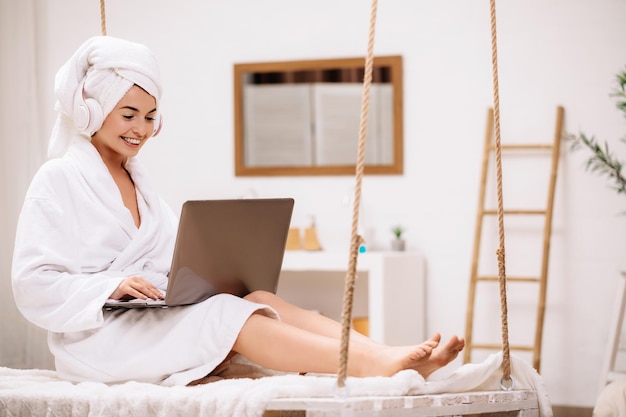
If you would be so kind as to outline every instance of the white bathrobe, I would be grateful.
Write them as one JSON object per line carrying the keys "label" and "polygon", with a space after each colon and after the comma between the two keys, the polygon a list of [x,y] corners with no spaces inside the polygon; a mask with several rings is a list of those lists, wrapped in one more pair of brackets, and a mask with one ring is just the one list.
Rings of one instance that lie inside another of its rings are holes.
{"label": "white bathrobe", "polygon": [[257,311],[277,318],[276,313],[267,306],[255,304],[231,295],[218,295],[193,306],[158,309],[103,310],[102,306],[124,278],[136,275],[145,278],[161,289],[166,289],[177,225],[177,217],[151,187],[138,160],[131,157],[126,166],[136,186],[141,223],[137,229],[130,213],[123,203],[120,192],[95,148],[88,140],[75,138],[64,156],[47,161],[36,174],[27,193],[18,224],[12,271],[13,289],[17,306],[28,320],[50,332],[48,342],[60,376],[71,381],[95,381],[114,383],[131,380],[169,385],[182,385],[207,375],[228,355],[241,328],[250,315]]}

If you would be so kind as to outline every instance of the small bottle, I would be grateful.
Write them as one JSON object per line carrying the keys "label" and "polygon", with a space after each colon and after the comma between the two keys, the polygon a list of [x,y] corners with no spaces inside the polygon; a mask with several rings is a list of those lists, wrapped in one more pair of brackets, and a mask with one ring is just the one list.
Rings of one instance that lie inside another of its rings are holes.
{"label": "small bottle", "polygon": [[361,239],[361,241],[358,248],[358,253],[366,253],[367,251],[367,245],[364,237],[362,228],[359,228],[357,232]]}

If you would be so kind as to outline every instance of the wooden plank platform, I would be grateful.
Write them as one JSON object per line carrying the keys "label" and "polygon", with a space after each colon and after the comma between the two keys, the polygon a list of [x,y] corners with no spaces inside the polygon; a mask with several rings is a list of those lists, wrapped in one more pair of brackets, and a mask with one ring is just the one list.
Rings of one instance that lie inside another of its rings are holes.
{"label": "wooden plank platform", "polygon": [[535,391],[518,390],[520,391],[492,391],[446,394],[393,397],[349,397],[344,399],[338,398],[286,398],[273,400],[269,403],[263,417],[332,417],[339,416],[362,417],[400,417],[443,416],[481,416],[504,417],[536,417],[540,416],[537,395]]}

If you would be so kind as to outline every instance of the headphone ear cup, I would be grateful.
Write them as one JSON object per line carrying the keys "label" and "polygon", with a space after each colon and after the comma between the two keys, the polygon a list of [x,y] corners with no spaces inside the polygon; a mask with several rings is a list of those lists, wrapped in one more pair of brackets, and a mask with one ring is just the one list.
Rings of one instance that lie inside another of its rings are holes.
{"label": "headphone ear cup", "polygon": [[77,89],[74,102],[74,108],[73,117],[75,125],[81,132],[86,133],[90,136],[94,134],[102,125],[104,118],[102,107],[100,105],[95,99],[89,98],[85,99],[83,96],[84,84],[84,80]]}
{"label": "headphone ear cup", "polygon": [[88,125],[82,130],[90,136],[94,134],[98,130],[101,128],[104,121],[104,116],[102,108],[100,104],[96,100],[88,97],[85,101],[85,106],[87,109],[89,116]]}
{"label": "headphone ear cup", "polygon": [[158,135],[161,130],[163,123],[163,118],[161,114],[159,114],[155,120],[154,125],[154,130],[152,136],[153,137]]}
{"label": "headphone ear cup", "polygon": [[80,103],[75,103],[74,108],[74,113],[73,118],[75,125],[80,131],[84,131],[89,124],[90,115],[86,105],[83,101]]}

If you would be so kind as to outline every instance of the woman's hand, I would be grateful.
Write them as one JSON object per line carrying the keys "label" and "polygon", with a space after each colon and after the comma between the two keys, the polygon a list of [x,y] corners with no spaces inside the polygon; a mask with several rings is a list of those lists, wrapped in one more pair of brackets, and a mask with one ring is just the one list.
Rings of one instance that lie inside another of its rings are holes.
{"label": "woman's hand", "polygon": [[109,298],[118,300],[123,299],[130,299],[134,298],[143,299],[163,299],[164,296],[158,288],[146,280],[138,276],[132,276],[123,280]]}

